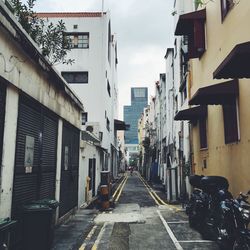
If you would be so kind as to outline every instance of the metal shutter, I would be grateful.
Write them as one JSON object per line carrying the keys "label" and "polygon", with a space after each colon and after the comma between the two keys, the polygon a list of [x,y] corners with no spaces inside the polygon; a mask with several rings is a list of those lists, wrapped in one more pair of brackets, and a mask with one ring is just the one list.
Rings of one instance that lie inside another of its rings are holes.
{"label": "metal shutter", "polygon": [[[30,201],[45,198],[55,198],[56,159],[57,155],[57,142],[58,120],[57,116],[39,103],[33,100],[23,96],[20,96],[18,120],[16,145],[15,168],[14,173],[13,194],[12,213],[14,218],[19,206]],[[25,151],[26,137],[28,136],[34,139],[34,152],[32,173],[25,173]]]}
{"label": "metal shutter", "polygon": [[49,198],[54,199],[55,197],[55,190],[56,168],[57,146],[58,123],[58,120],[56,119],[52,116],[48,114],[47,114],[43,116],[43,134],[42,141],[41,170],[39,178],[40,182],[39,199],[45,198]]}
{"label": "metal shutter", "polygon": [[[79,141],[80,131],[74,127],[69,124],[65,122],[63,127],[62,148],[61,182],[60,195],[60,203],[59,216],[61,217],[73,208],[78,205],[78,181],[79,159]],[[66,161],[68,158],[68,164]]]}
{"label": "metal shutter", "polygon": [[4,125],[5,115],[5,109],[6,93],[6,87],[1,82],[0,84],[0,167],[2,164],[2,158],[3,142]]}
{"label": "metal shutter", "polygon": [[[13,194],[12,211],[14,216],[17,211],[19,206],[27,202],[37,199],[38,191],[37,183],[38,183],[39,152],[39,140],[40,132],[41,116],[40,112],[32,107],[34,105],[30,105],[24,102],[20,102],[19,107],[19,111],[17,129],[16,149],[14,177],[13,190]],[[33,166],[32,173],[25,173],[24,163],[25,159],[25,148],[26,136],[30,136],[34,138],[35,141],[34,146],[34,151]]]}

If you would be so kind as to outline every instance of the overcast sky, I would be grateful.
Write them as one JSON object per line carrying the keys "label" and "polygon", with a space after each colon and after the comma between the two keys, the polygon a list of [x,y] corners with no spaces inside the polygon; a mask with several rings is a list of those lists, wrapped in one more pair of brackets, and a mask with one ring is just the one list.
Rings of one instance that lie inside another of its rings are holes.
{"label": "overcast sky", "polygon": [[[171,14],[173,10],[173,0],[104,0],[104,11],[110,10],[111,14],[111,19],[112,33],[116,33],[118,48],[118,77],[119,99],[119,118],[123,120],[122,113],[123,105],[130,105],[130,87],[149,87],[149,96],[154,94],[154,85],[155,81],[159,80],[159,74],[165,72],[165,63],[164,58],[167,47],[173,47],[172,34],[172,28],[173,18]],[[102,0],[37,0],[35,7],[36,12],[63,11],[101,11],[102,7]]]}

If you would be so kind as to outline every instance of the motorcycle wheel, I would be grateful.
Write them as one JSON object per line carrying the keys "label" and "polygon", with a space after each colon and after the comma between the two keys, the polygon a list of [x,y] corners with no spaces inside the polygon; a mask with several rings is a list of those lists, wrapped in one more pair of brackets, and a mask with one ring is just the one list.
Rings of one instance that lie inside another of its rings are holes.
{"label": "motorcycle wheel", "polygon": [[244,242],[243,243],[235,241],[233,245],[233,250],[250,250],[250,245],[248,243]]}
{"label": "motorcycle wheel", "polygon": [[191,212],[190,212],[188,217],[189,219],[189,226],[194,229],[198,230],[200,226],[200,222],[198,218]]}

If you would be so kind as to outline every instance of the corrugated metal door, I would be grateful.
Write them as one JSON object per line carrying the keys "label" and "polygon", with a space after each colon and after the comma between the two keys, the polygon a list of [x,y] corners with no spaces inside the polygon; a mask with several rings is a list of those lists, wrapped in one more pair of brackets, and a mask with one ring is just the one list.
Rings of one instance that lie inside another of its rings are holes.
{"label": "corrugated metal door", "polygon": [[64,121],[63,129],[62,146],[62,155],[61,176],[60,199],[59,218],[65,214],[73,208],[77,206],[78,202],[78,180],[79,158],[79,145],[80,131]]}
{"label": "corrugated metal door", "polygon": [[55,198],[55,185],[56,163],[57,137],[57,130],[58,124],[57,117],[51,113],[44,107],[38,103],[25,97],[20,96],[17,131],[16,148],[15,164],[14,177],[13,190],[12,209],[12,215],[15,216],[19,206],[30,201],[43,198]]}
{"label": "corrugated metal door", "polygon": [[43,116],[43,125],[42,132],[43,130],[42,139],[41,162],[40,164],[41,168],[39,179],[40,183],[39,198],[41,199],[45,198],[49,198],[53,199],[55,196],[55,190],[56,168],[57,146],[58,123],[58,121],[55,116],[47,112]]}
{"label": "corrugated metal door", "polygon": [[[6,88],[4,84],[0,83],[0,167],[2,163],[2,158],[3,142],[4,125],[5,115],[5,109],[6,93]],[[1,174],[1,170],[0,168],[0,172]]]}

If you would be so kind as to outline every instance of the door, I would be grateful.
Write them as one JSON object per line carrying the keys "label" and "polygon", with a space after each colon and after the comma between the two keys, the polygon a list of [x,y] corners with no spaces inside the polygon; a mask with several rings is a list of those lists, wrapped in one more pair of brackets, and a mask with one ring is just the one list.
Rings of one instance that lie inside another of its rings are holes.
{"label": "door", "polygon": [[63,126],[62,145],[62,152],[61,179],[60,196],[60,200],[59,217],[62,216],[78,205],[78,182],[79,160],[79,149],[80,131],[65,121]]}
{"label": "door", "polygon": [[[0,82],[0,167],[2,164],[2,157],[3,143],[4,125],[5,115],[5,111],[6,93],[6,89],[5,85]],[[1,170],[0,168],[0,172],[1,174]]]}
{"label": "door", "polygon": [[12,204],[12,215],[15,216],[20,206],[31,201],[44,198],[48,198],[55,199],[55,185],[56,163],[57,141],[57,134],[58,120],[55,114],[49,111],[39,103],[24,96],[20,96],[17,130],[14,176]]}
{"label": "door", "polygon": [[92,192],[94,197],[96,194],[96,187],[95,189],[96,185],[96,160],[97,159],[93,158],[93,187]]}
{"label": "door", "polygon": [[89,158],[89,168],[88,175],[90,178],[89,186],[89,190],[92,190],[92,196],[95,196],[96,192],[95,188],[96,184],[96,160],[95,158],[91,158],[90,160]]}

